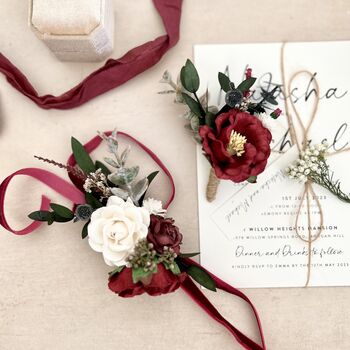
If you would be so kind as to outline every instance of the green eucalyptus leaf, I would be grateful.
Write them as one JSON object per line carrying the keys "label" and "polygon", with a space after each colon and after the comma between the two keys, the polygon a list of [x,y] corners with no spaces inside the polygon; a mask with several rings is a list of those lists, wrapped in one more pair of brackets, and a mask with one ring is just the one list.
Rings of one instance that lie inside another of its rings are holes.
{"label": "green eucalyptus leaf", "polygon": [[148,187],[149,183],[147,178],[144,178],[136,183],[133,187],[132,185],[132,198],[135,203],[139,201],[142,196],[146,191]]}
{"label": "green eucalyptus leaf", "polygon": [[82,144],[76,139],[73,136],[71,139],[71,144],[74,157],[76,161],[79,166],[87,175],[95,171],[95,167],[93,162],[89,155]]}
{"label": "green eucalyptus leaf", "polygon": [[106,139],[109,150],[109,152],[115,154],[115,156],[118,152],[118,142],[116,138],[116,134],[115,136],[110,136]]}
{"label": "green eucalyptus leaf", "polygon": [[257,78],[251,77],[245,80],[238,85],[237,90],[241,91],[242,93],[248,91],[254,84]]}
{"label": "green eucalyptus leaf", "polygon": [[199,89],[199,86],[200,82],[198,73],[195,67],[192,62],[188,59],[187,60],[185,66],[183,66],[181,70],[180,75],[181,82],[184,88],[188,91],[194,93]]}
{"label": "green eucalyptus leaf", "polygon": [[124,200],[126,200],[129,196],[129,192],[121,188],[115,187],[113,188],[111,188],[111,190],[112,194],[117,196],[123,199]]}
{"label": "green eucalyptus leaf", "polygon": [[82,239],[85,239],[88,235],[88,226],[90,222],[90,219],[89,221],[85,223],[82,229],[82,233],[81,234]]}
{"label": "green eucalyptus leaf", "polygon": [[103,204],[95,197],[90,193],[85,193],[85,195],[86,203],[90,205],[93,209],[97,209],[103,207]]}
{"label": "green eucalyptus leaf", "polygon": [[185,102],[193,114],[194,114],[199,117],[201,117],[201,107],[199,103],[191,97],[185,93],[182,93],[182,96]]}
{"label": "green eucalyptus leaf", "polygon": [[70,209],[58,204],[52,203],[50,205],[51,208],[59,217],[67,219],[73,219],[74,215],[74,214]]}
{"label": "green eucalyptus leaf", "polygon": [[102,173],[106,176],[108,176],[111,172],[106,166],[106,165],[99,161],[96,161],[95,164],[95,168],[96,170],[101,169]]}
{"label": "green eucalyptus leaf", "polygon": [[131,148],[129,145],[122,153],[120,157],[120,161],[122,166],[124,165],[130,152]]}
{"label": "green eucalyptus leaf", "polygon": [[110,165],[115,168],[119,168],[120,167],[119,163],[118,163],[114,160],[112,158],[106,157],[105,156],[104,161]]}
{"label": "green eucalyptus leaf", "polygon": [[150,185],[155,178],[159,172],[160,171],[155,171],[153,172],[147,176],[148,182],[148,187],[145,192],[141,197],[139,200],[139,204],[141,207],[144,200],[146,193]]}
{"label": "green eucalyptus leaf", "polygon": [[218,79],[222,90],[225,92],[229,91],[231,89],[230,86],[230,80],[228,76],[221,72],[219,72],[218,75]]}
{"label": "green eucalyptus leaf", "polygon": [[118,186],[120,186],[128,184],[132,182],[136,177],[139,171],[139,166],[134,166],[136,167],[126,168],[121,168],[116,171],[108,176],[108,180],[112,182],[114,184]]}
{"label": "green eucalyptus leaf", "polygon": [[33,220],[42,222],[49,221],[50,218],[51,220],[52,213],[48,211],[44,211],[40,210],[39,211],[35,211],[29,214],[28,217]]}
{"label": "green eucalyptus leaf", "polygon": [[186,272],[197,282],[204,287],[210,290],[215,291],[216,291],[216,286],[214,281],[208,273],[202,269],[197,266],[191,265],[191,266],[187,268]]}

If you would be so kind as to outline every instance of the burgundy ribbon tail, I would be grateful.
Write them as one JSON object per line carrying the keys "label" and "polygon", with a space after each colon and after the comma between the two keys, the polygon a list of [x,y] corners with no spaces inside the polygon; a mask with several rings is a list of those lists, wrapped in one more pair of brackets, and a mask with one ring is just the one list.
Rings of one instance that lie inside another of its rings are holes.
{"label": "burgundy ribbon tail", "polygon": [[[237,296],[247,302],[251,308],[256,319],[262,345],[259,345],[240,331],[224,318],[220,313],[202,292],[196,285],[189,276],[184,280],[181,286],[184,291],[212,318],[217,322],[224,326],[233,336],[244,349],[251,350],[266,350],[265,340],[264,339],[261,322],[257,312],[253,304],[245,294],[223,281],[213,274],[206,270],[215,282],[217,288],[233,295]],[[201,266],[199,264],[190,259],[185,259],[186,263],[189,265]]]}
{"label": "burgundy ribbon tail", "polygon": [[[6,178],[0,185],[0,224],[7,230],[16,235],[24,235],[32,232],[38,228],[42,222],[34,221],[23,229],[19,230],[12,229],[8,223],[5,214],[5,198],[8,187],[12,179],[17,176],[28,176],[44,184],[53,190],[69,200],[74,204],[80,204],[85,203],[85,198],[83,193],[70,183],[51,172],[37,168],[26,168],[17,171]],[[42,195],[40,210],[49,210],[50,200],[46,195]]]}
{"label": "burgundy ribbon tail", "polygon": [[119,86],[153,66],[161,59],[164,54],[178,42],[179,38],[182,0],[153,0],[154,5],[161,17],[166,31],[166,34],[132,49],[119,59],[110,59],[100,68],[92,73],[76,86],[59,96],[54,96],[49,94],[40,96],[36,90],[31,84],[23,73],[7,59],[4,55],[0,53],[0,70],[6,77],[8,82],[21,93],[29,98],[40,107],[44,109],[68,109],[80,106],[91,99]]}

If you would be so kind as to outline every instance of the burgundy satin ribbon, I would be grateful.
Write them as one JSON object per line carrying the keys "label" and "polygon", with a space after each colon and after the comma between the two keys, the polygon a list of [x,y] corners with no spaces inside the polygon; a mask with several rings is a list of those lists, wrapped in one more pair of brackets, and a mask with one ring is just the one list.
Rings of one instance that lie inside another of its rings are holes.
{"label": "burgundy satin ribbon", "polygon": [[[246,295],[223,281],[213,274],[207,271],[215,282],[217,288],[242,299],[250,306],[256,319],[262,345],[258,344],[240,331],[224,318],[220,313],[195,284],[189,276],[182,283],[181,287],[205,312],[217,322],[224,326],[234,337],[243,348],[249,350],[266,350],[266,348],[261,323],[257,312],[252,303]],[[39,227],[40,222],[34,222],[21,231],[15,231],[9,226],[5,217],[4,206],[5,196],[7,188],[12,178],[18,175],[23,175],[30,176],[42,182],[63,196],[71,200],[73,204],[85,203],[85,199],[83,193],[71,184],[52,173],[41,169],[33,168],[27,168],[18,171],[7,177],[0,186],[0,223],[4,228],[13,233],[22,235],[30,233]],[[159,158],[148,148],[140,142],[131,136],[123,132],[118,132],[118,134],[123,136],[134,142],[144,150],[159,166],[169,178],[171,186],[171,192],[165,208],[168,208],[174,198],[175,192],[175,186],[172,176],[169,171]],[[102,140],[98,135],[84,145],[85,148],[89,154],[98,147]],[[41,210],[48,210],[50,201],[44,194],[42,197]],[[201,266],[199,264],[190,259],[184,259],[187,265]],[[68,160],[68,164],[72,166],[76,164],[74,157],[71,155]],[[105,134],[110,135],[111,131]]]}
{"label": "burgundy satin ribbon", "polygon": [[104,66],[92,73],[76,86],[59,96],[55,96],[48,94],[41,97],[22,72],[7,59],[4,55],[0,53],[0,71],[6,76],[7,80],[13,87],[36,103],[40,107],[46,109],[56,108],[57,109],[68,109],[77,107],[97,96],[102,94],[126,82],[156,64],[168,50],[178,42],[179,38],[181,11],[182,0],[152,0],[155,6],[162,19],[167,34],[134,48],[118,59],[109,59]]}
{"label": "burgundy satin ribbon", "polygon": [[[32,232],[38,228],[41,224],[40,222],[34,221],[29,225],[23,229],[19,230],[12,229],[8,223],[5,216],[5,198],[7,189],[12,179],[19,175],[31,177],[43,183],[73,203],[85,203],[84,194],[71,184],[53,173],[42,169],[34,168],[26,168],[19,170],[7,177],[0,185],[0,224],[7,230],[17,235],[24,235]],[[50,200],[46,195],[42,195],[40,210],[49,210]]]}
{"label": "burgundy satin ribbon", "polygon": [[259,345],[240,331],[224,318],[220,313],[196,285],[189,276],[184,281],[181,286],[181,287],[204,311],[217,322],[224,326],[234,337],[241,345],[244,348],[248,350],[266,350],[265,342],[261,322],[257,310],[247,296],[242,292],[223,281],[196,262],[190,259],[184,259],[188,265],[200,266],[203,269],[211,276],[215,283],[217,288],[238,297],[247,302],[252,310],[256,320],[262,345]]}

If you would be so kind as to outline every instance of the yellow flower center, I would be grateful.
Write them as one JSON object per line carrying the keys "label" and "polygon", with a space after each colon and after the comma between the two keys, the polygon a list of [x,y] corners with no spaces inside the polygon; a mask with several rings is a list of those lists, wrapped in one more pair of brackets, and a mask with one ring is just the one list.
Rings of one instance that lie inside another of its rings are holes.
{"label": "yellow flower center", "polygon": [[235,155],[239,157],[243,155],[245,151],[244,146],[247,141],[246,137],[237,132],[233,130],[232,129],[230,136],[229,142],[227,146],[227,151],[231,156]]}

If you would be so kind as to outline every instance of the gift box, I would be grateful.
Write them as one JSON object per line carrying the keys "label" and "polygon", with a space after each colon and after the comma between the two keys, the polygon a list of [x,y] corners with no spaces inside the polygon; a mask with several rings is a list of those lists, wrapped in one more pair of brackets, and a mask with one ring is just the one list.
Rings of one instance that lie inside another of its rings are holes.
{"label": "gift box", "polygon": [[29,25],[39,39],[41,39],[60,60],[65,61],[99,61],[104,59],[112,53],[113,49],[114,27],[114,20],[113,9],[111,0],[59,0],[30,0],[29,13]]}

